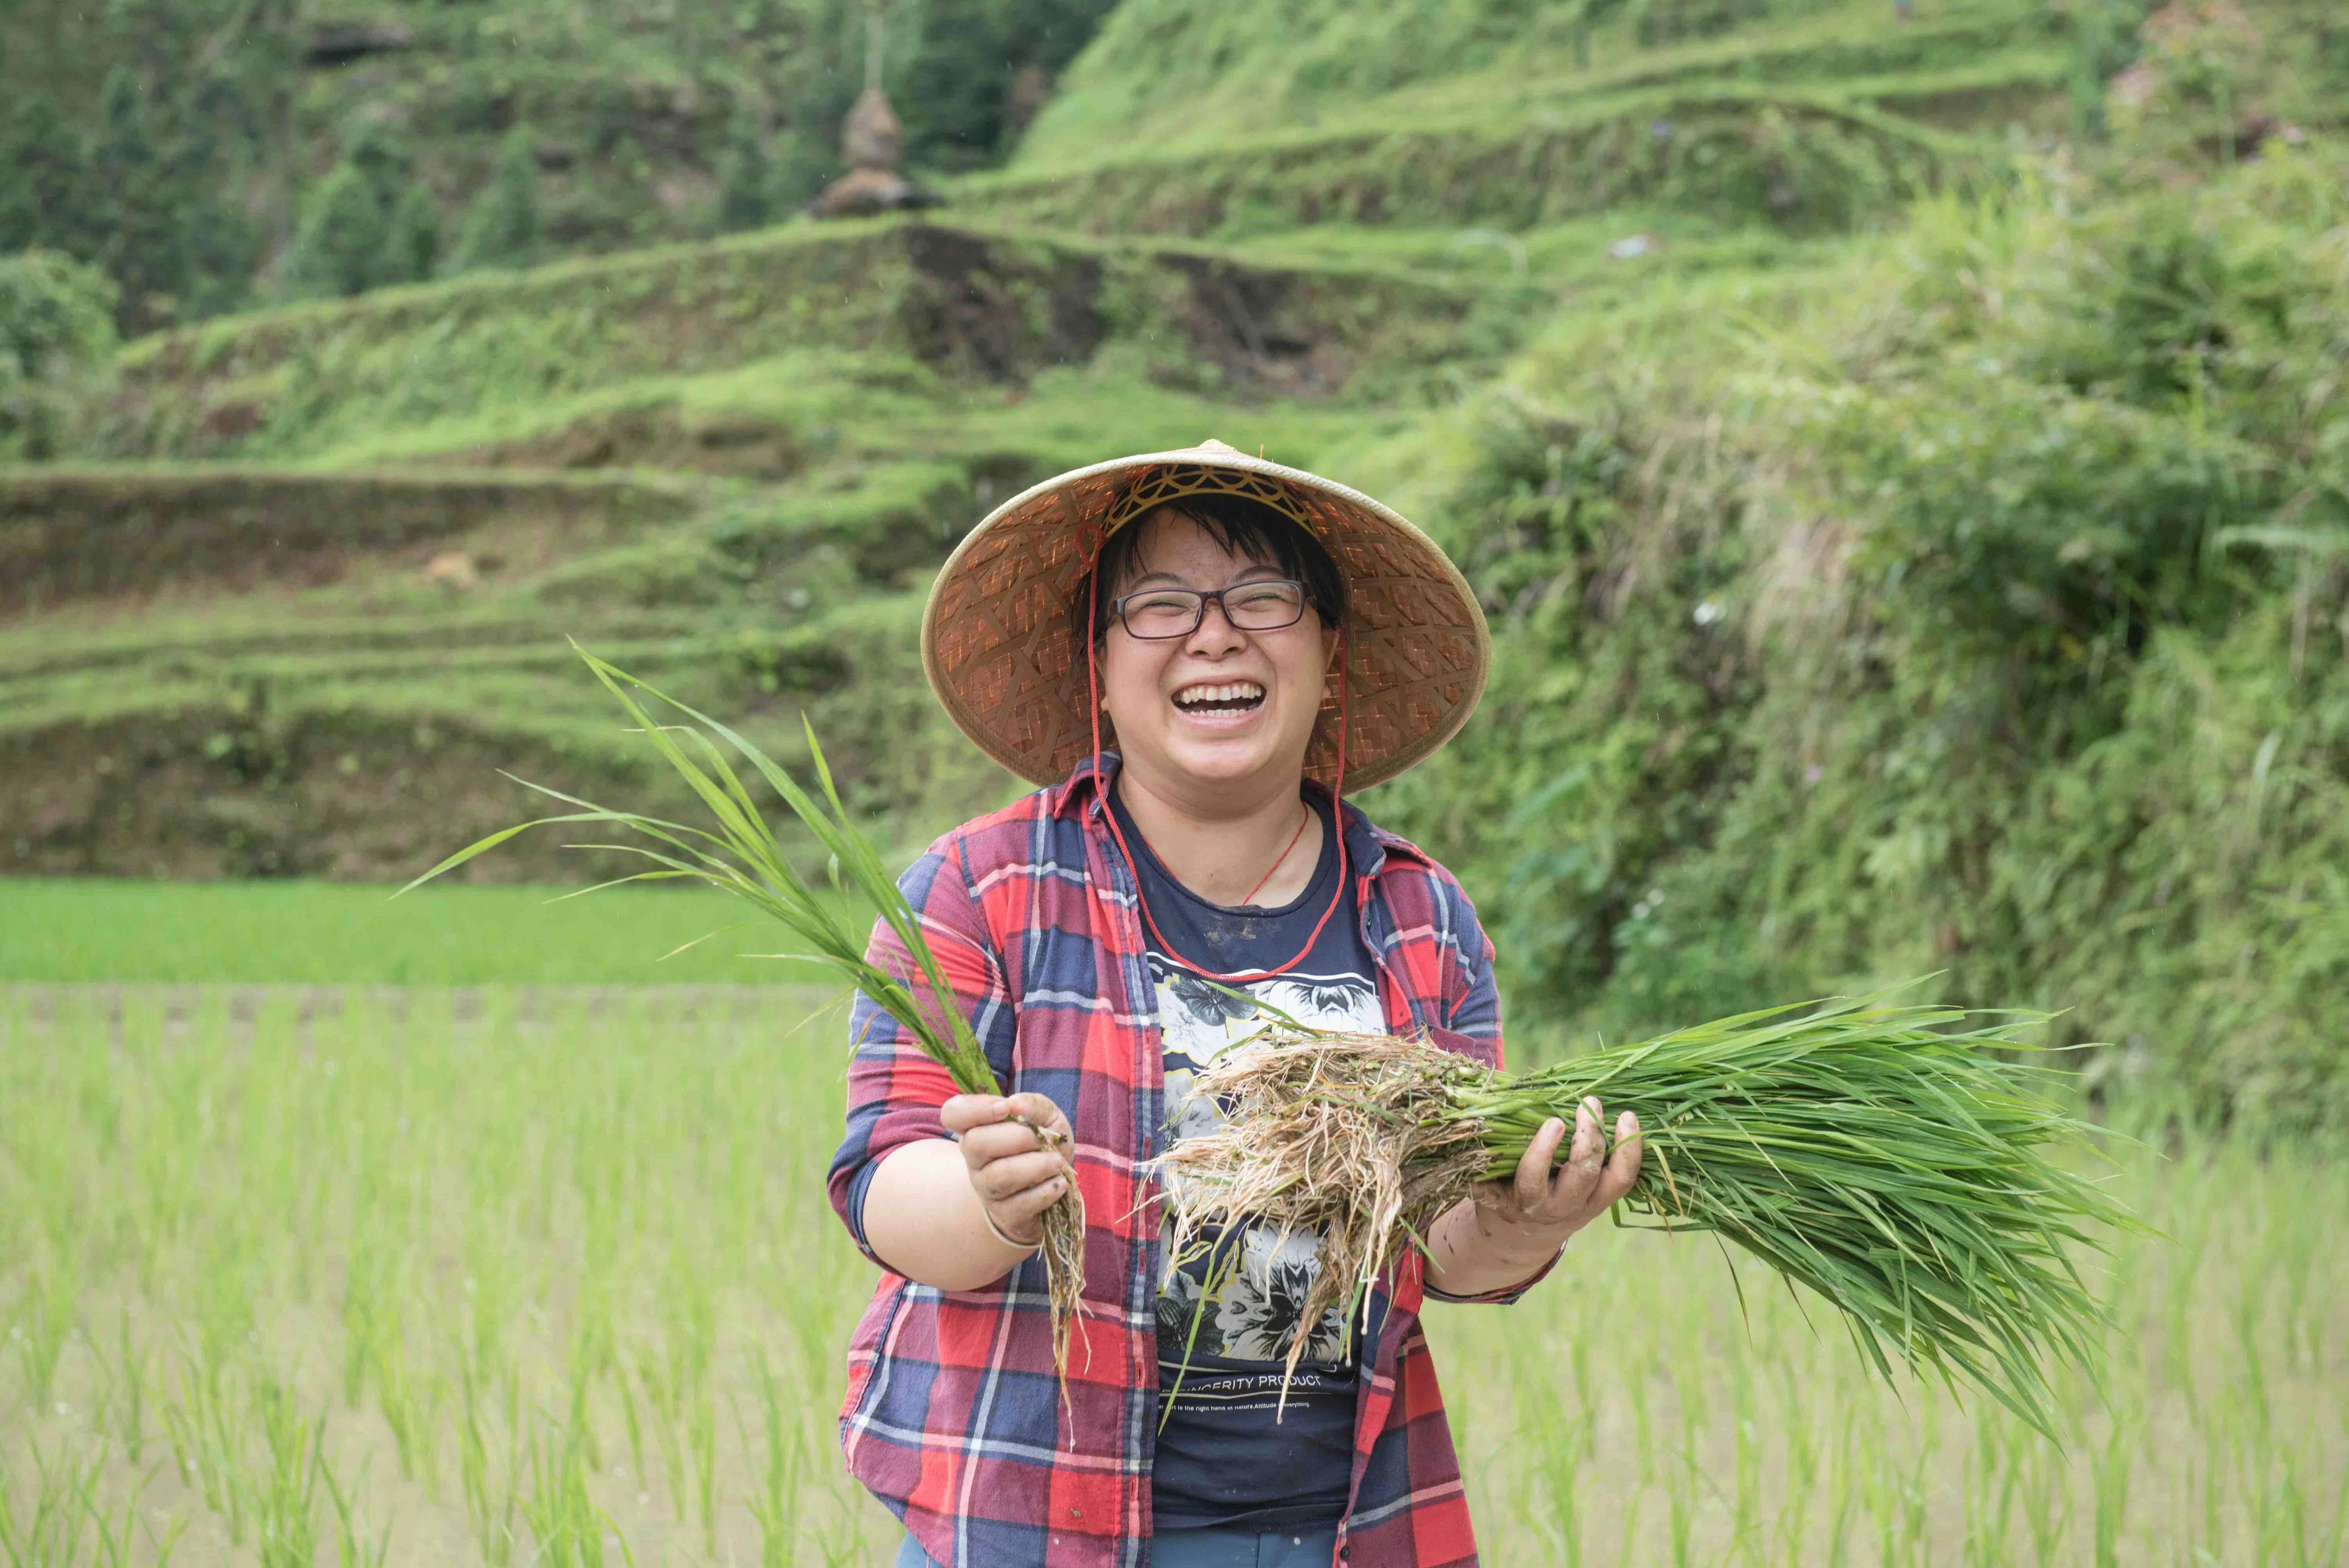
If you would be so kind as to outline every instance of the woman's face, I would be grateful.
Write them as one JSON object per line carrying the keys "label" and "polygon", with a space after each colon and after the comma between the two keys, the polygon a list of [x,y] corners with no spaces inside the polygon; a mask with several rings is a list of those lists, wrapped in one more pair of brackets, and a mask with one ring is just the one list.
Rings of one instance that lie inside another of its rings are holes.
{"label": "woman's face", "polygon": [[[1102,703],[1113,723],[1124,766],[1140,783],[1201,805],[1254,805],[1256,795],[1294,789],[1321,702],[1335,632],[1326,632],[1309,603],[1297,624],[1268,632],[1235,629],[1217,603],[1209,604],[1198,628],[1185,637],[1137,639],[1112,617],[1101,651]],[[1192,519],[1171,510],[1147,521],[1127,579],[1102,590],[1116,598],[1157,586],[1210,592],[1285,575],[1278,566],[1230,553]]]}

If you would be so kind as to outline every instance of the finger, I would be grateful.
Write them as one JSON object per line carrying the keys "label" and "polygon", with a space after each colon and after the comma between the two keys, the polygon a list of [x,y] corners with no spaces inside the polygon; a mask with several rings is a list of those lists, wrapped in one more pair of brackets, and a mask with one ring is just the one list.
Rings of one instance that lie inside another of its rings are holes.
{"label": "finger", "polygon": [[1576,1109],[1574,1136],[1567,1162],[1552,1190],[1557,1209],[1576,1212],[1585,1206],[1598,1177],[1604,1141],[1593,1099],[1587,1098]]}
{"label": "finger", "polygon": [[1030,1127],[1016,1122],[999,1121],[972,1129],[962,1136],[960,1145],[967,1165],[974,1171],[993,1161],[1039,1151],[1043,1146],[1036,1132]]}
{"label": "finger", "polygon": [[1002,1121],[1009,1109],[1009,1103],[1003,1097],[989,1095],[957,1095],[945,1102],[940,1110],[941,1120],[950,1132],[962,1134],[976,1127]]}
{"label": "finger", "polygon": [[1515,1172],[1514,1197],[1520,1209],[1534,1210],[1551,1194],[1551,1170],[1556,1161],[1557,1150],[1568,1131],[1564,1119],[1553,1117],[1541,1124]]}
{"label": "finger", "polygon": [[1639,1174],[1643,1154],[1638,1119],[1632,1112],[1626,1111],[1618,1116],[1615,1148],[1608,1161],[1595,1196],[1596,1206],[1601,1209],[1610,1206],[1630,1191]]}
{"label": "finger", "polygon": [[1071,1134],[1071,1125],[1067,1117],[1053,1101],[1040,1093],[1024,1092],[1010,1096],[1008,1103],[1009,1109],[1026,1117],[1038,1126],[1057,1132],[1065,1137]]}
{"label": "finger", "polygon": [[1068,1177],[1057,1174],[1051,1179],[989,1205],[997,1222],[1009,1233],[1027,1235],[1038,1216],[1061,1200],[1067,1189]]}
{"label": "finger", "polygon": [[1048,1152],[1035,1152],[996,1161],[972,1171],[971,1181],[982,1198],[991,1202],[1000,1202],[1065,1174],[1065,1167],[1058,1156]]}

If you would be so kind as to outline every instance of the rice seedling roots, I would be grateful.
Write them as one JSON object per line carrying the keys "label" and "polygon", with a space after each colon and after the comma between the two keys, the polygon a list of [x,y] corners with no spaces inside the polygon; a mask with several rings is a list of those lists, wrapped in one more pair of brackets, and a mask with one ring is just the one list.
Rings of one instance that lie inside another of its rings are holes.
{"label": "rice seedling roots", "polygon": [[1072,1140],[1066,1135],[1040,1124],[1021,1112],[1012,1111],[1006,1119],[1031,1130],[1044,1147],[1061,1157],[1067,1171],[1064,1195],[1043,1212],[1041,1256],[1045,1266],[1053,1336],[1055,1367],[1065,1381],[1074,1326],[1081,1307],[1084,1258],[1085,1211],[1075,1174]]}

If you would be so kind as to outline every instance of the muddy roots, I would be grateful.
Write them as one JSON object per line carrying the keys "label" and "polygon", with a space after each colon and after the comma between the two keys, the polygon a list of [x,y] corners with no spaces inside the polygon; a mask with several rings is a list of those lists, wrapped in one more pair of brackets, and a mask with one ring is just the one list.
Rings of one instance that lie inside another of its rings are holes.
{"label": "muddy roots", "polygon": [[1358,1315],[1367,1309],[1370,1288],[1433,1220],[1466,1195],[1489,1163],[1479,1121],[1461,1115],[1452,1099],[1455,1088],[1493,1075],[1480,1066],[1412,1040],[1376,1035],[1320,1033],[1274,1026],[1249,1046],[1228,1052],[1197,1078],[1194,1094],[1213,1098],[1224,1110],[1225,1125],[1176,1142],[1158,1163],[1178,1259],[1204,1255],[1222,1231],[1248,1222],[1323,1237],[1319,1268],[1305,1301],[1288,1355],[1286,1378],[1292,1378],[1312,1325],[1341,1300]]}
{"label": "muddy roots", "polygon": [[1056,1369],[1064,1387],[1075,1322],[1081,1309],[1085,1243],[1085,1213],[1074,1171],[1072,1140],[1016,1112],[1008,1119],[1031,1129],[1045,1147],[1060,1156],[1068,1168],[1065,1194],[1041,1215],[1043,1235],[1041,1254],[1046,1270]]}

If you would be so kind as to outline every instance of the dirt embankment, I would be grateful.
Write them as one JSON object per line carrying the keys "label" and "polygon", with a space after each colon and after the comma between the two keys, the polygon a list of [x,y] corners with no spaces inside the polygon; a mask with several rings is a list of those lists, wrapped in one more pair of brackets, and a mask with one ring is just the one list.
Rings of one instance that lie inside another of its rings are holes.
{"label": "dirt embankment", "polygon": [[537,535],[562,553],[690,513],[698,499],[690,485],[568,476],[440,473],[311,474],[258,469],[150,471],[27,469],[0,476],[0,614],[26,613],[78,599],[139,597],[182,584],[238,593],[273,584],[317,586],[339,581],[366,564],[390,569],[418,567],[452,542],[490,530]]}
{"label": "dirt embankment", "polygon": [[[259,703],[142,713],[107,722],[60,725],[0,738],[0,776],[15,806],[0,830],[0,874],[142,876],[180,880],[297,875],[379,881],[410,878],[454,849],[532,815],[543,802],[500,776],[499,769],[586,789],[616,784],[636,799],[655,783],[616,764],[500,734],[493,743],[442,718],[328,712],[270,713]],[[532,834],[467,870],[473,880],[566,882],[585,875],[583,852],[563,851],[561,835]]]}

